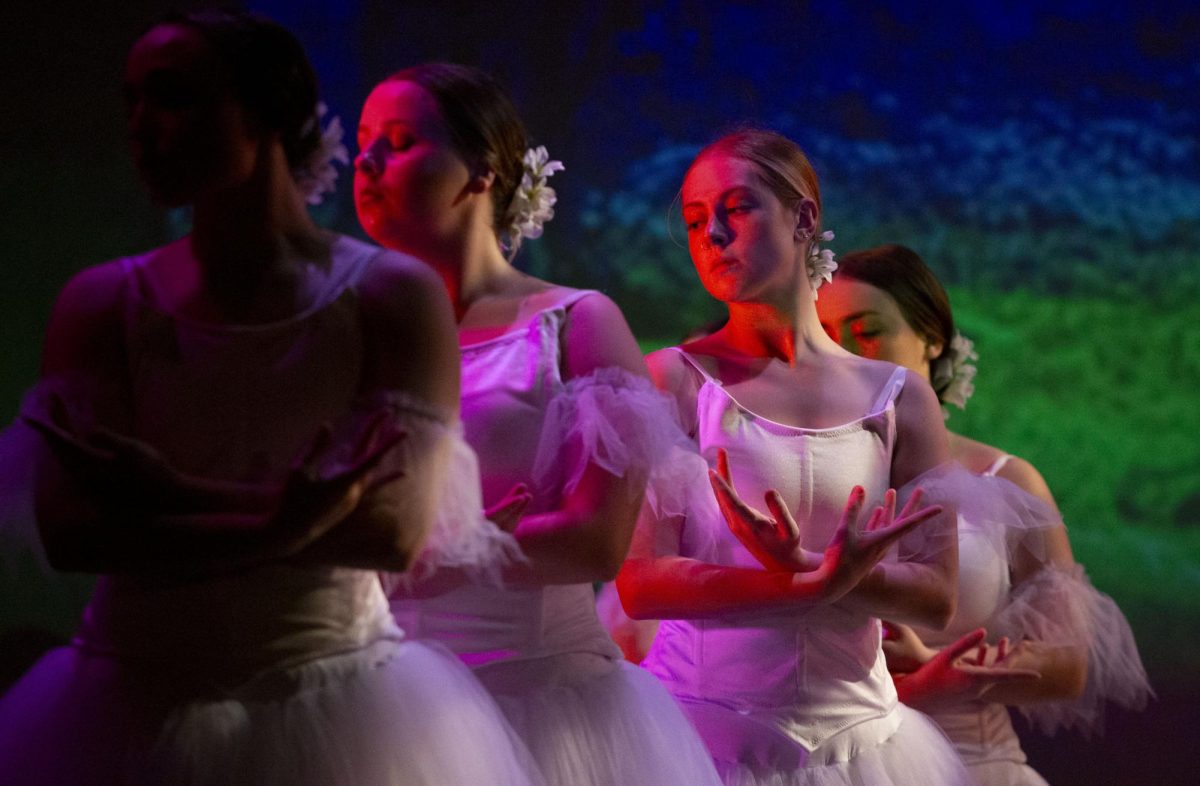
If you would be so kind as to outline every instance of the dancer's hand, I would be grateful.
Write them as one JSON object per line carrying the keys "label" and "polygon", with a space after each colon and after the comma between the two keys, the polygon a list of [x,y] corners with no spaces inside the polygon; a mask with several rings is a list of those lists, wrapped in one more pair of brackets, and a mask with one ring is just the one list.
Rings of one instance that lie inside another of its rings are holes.
{"label": "dancer's hand", "polygon": [[397,426],[387,409],[371,415],[348,454],[344,445],[334,444],[330,425],[323,425],[311,442],[292,464],[270,524],[296,538],[295,546],[300,547],[316,539],[352,513],[364,495],[402,476],[400,471],[378,474],[373,473],[379,463],[405,438],[405,432]]}
{"label": "dancer's hand", "polygon": [[811,573],[825,584],[822,593],[826,602],[833,602],[847,593],[883,558],[892,544],[909,530],[941,512],[941,506],[920,507],[921,489],[915,490],[897,518],[895,511],[895,491],[888,489],[884,503],[871,514],[864,531],[859,530],[858,520],[865,497],[864,489],[856,486],[851,492],[837,529],[822,554],[802,548],[800,528],[775,490],[767,491],[766,502],[772,516],[767,516],[746,504],[737,493],[732,483],[727,456],[723,450],[718,452],[718,469],[709,473],[718,504],[731,531],[766,570]]}
{"label": "dancer's hand", "polygon": [[[980,647],[990,650],[984,641],[987,632],[982,627],[962,636],[957,641],[933,655],[911,672],[894,675],[901,700],[917,709],[932,710],[985,700],[987,692],[997,685],[1038,680],[1041,675],[1035,670],[1010,666],[1006,661],[1009,650],[1006,639],[1002,639],[994,651],[999,657],[986,664],[981,660]],[[908,639],[910,647],[912,638],[919,639],[911,629],[899,630],[906,627],[888,623],[887,627],[895,632],[898,639]],[[890,644],[892,640],[883,642],[886,655]],[[893,661],[889,655],[889,669]]]}
{"label": "dancer's hand", "polygon": [[517,483],[495,504],[485,509],[484,516],[503,531],[511,534],[515,531],[526,508],[532,499],[532,494],[524,483]]}
{"label": "dancer's hand", "polygon": [[965,654],[962,660],[966,663],[979,666],[994,666],[1002,664],[1010,668],[1027,665],[1032,660],[1036,661],[1036,656],[1030,651],[1037,645],[1026,638],[1013,643],[1007,637],[1003,637],[994,645],[981,642],[975,651]]}
{"label": "dancer's hand", "polygon": [[916,632],[909,625],[884,620],[883,625],[883,636],[882,647],[889,672],[896,674],[907,674],[917,670],[937,656],[938,651],[926,645]]}
{"label": "dancer's hand", "polygon": [[862,486],[857,486],[851,491],[838,527],[824,553],[819,571],[828,573],[828,601],[832,602],[853,589],[883,558],[893,543],[914,527],[943,512],[940,505],[919,507],[924,492],[917,487],[897,517],[895,510],[896,492],[892,489],[887,490],[883,503],[872,512],[864,529],[860,531],[857,520],[866,494]]}
{"label": "dancer's hand", "polygon": [[84,427],[74,422],[64,401],[58,395],[50,395],[43,417],[25,416],[25,422],[38,431],[65,469],[95,495],[101,503],[109,502],[161,513],[186,512],[217,507],[209,498],[218,494],[216,485],[178,470],[155,448],[147,443],[100,426]]}
{"label": "dancer's hand", "polygon": [[770,514],[766,515],[743,502],[734,487],[725,450],[720,448],[717,455],[717,470],[709,470],[710,481],[719,506],[730,530],[750,553],[769,571],[792,572],[809,572],[817,569],[822,561],[822,553],[803,549],[801,545],[801,530],[777,491],[772,489],[765,493],[765,501]]}

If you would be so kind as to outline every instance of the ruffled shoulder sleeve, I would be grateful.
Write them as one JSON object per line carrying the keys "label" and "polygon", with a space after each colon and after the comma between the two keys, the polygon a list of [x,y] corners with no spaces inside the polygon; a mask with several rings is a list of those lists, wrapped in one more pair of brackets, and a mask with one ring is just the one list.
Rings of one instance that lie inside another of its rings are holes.
{"label": "ruffled shoulder sleeve", "polygon": [[1060,728],[1077,729],[1088,735],[1101,731],[1106,700],[1129,709],[1142,709],[1153,694],[1129,624],[1112,598],[1096,589],[1089,580],[1082,565],[1061,566],[1048,563],[1013,589],[1007,605],[991,624],[993,636],[1007,636],[1012,640],[1031,639],[1052,647],[1071,647],[1087,653],[1087,677],[1083,693],[1078,699],[1068,702],[1051,702],[1020,706],[1021,713],[1044,733],[1052,734]]}
{"label": "ruffled shoulder sleeve", "polygon": [[1047,552],[1047,533],[1066,528],[1057,510],[1004,478],[990,475],[978,476],[970,492],[960,494],[960,525],[982,530],[1011,565],[1033,562],[1038,567],[1011,590],[1007,604],[990,623],[992,636],[1014,640],[1029,639],[1050,647],[1068,647],[1086,653],[1087,676],[1083,694],[1075,701],[1038,703],[1019,707],[1024,715],[1045,733],[1053,733],[1059,728],[1077,729],[1087,734],[1101,732],[1105,702],[1111,701],[1131,710],[1144,707],[1152,693],[1130,626],[1114,600],[1091,584],[1082,565],[1055,563]]}
{"label": "ruffled shoulder sleeve", "polygon": [[964,477],[969,477],[969,473],[955,462],[946,462],[924,472],[897,490],[897,510],[901,509],[918,489],[922,491],[921,506],[942,505],[943,513],[920,524],[901,537],[896,547],[885,559],[919,562],[931,561],[948,550],[957,546],[959,500],[956,493]]}
{"label": "ruffled shoulder sleeve", "polygon": [[1087,680],[1082,697],[1072,701],[1039,703],[1020,706],[1021,712],[1045,733],[1053,733],[1059,728],[1075,728],[1089,734],[1101,730],[1105,701],[1112,701],[1129,709],[1140,709],[1153,694],[1129,625],[1114,601],[1091,584],[1081,564],[1062,565],[1052,561],[1046,548],[1048,532],[1065,528],[1059,512],[1055,508],[1001,477],[973,474],[954,463],[925,474],[905,487],[905,491],[920,484],[928,502],[955,505],[959,530],[980,534],[1006,565],[1032,562],[1039,567],[1013,587],[1004,606],[988,623],[989,639],[1033,640],[1047,647],[1069,647],[1087,653]]}
{"label": "ruffled shoulder sleeve", "polygon": [[[898,499],[904,503],[916,488],[921,487],[925,504],[940,504],[957,512],[957,528],[983,535],[998,557],[1011,566],[1015,555],[1020,549],[1042,563],[1047,559],[1043,534],[1046,530],[1063,526],[1061,517],[1054,508],[1005,479],[972,473],[956,462],[948,462],[924,473],[908,483],[898,491]],[[908,543],[920,543],[923,538],[910,536]],[[920,526],[915,532],[922,533]]]}
{"label": "ruffled shoulder sleeve", "polygon": [[361,409],[367,412],[376,412],[382,403],[390,409],[397,424],[406,435],[389,457],[382,471],[404,473],[398,493],[406,496],[404,504],[428,505],[431,523],[419,555],[407,573],[385,576],[385,584],[389,587],[426,578],[441,568],[453,568],[466,573],[475,581],[500,586],[503,568],[526,560],[512,535],[501,530],[484,516],[479,466],[476,454],[463,438],[460,421],[445,423],[426,402],[394,391],[375,398]]}
{"label": "ruffled shoulder sleeve", "polygon": [[539,490],[551,493],[570,493],[576,488],[589,464],[595,464],[614,476],[632,479],[631,491],[638,493],[655,467],[659,466],[682,437],[673,400],[656,389],[648,379],[617,367],[609,367],[569,380],[548,405],[533,468],[533,478]]}
{"label": "ruffled shoulder sleeve", "polygon": [[[676,399],[655,388],[649,380],[619,368],[604,368],[583,377],[571,379],[549,405],[533,471],[538,490],[548,494],[568,493],[576,487],[589,463],[630,481],[628,488],[634,494],[645,488],[645,500],[639,515],[638,531],[652,531],[655,554],[703,551],[703,545],[690,542],[707,528],[687,526],[688,520],[710,521],[720,517],[708,477],[708,467],[692,438],[682,429]],[[649,542],[635,535],[635,551]]]}

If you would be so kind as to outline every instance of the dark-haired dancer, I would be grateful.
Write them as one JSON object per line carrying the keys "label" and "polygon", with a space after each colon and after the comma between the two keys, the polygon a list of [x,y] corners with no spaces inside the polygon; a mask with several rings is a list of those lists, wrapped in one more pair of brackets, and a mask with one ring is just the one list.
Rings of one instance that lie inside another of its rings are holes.
{"label": "dark-haired dancer", "polygon": [[124,73],[129,131],[135,162],[156,201],[194,207],[194,232],[176,243],[80,272],[59,297],[46,339],[42,380],[23,408],[22,427],[37,431],[36,516],[47,556],[57,568],[102,574],[72,645],[49,652],[0,702],[0,782],[7,784],[442,784],[530,783],[510,731],[488,695],[451,654],[406,640],[392,619],[375,570],[404,570],[432,524],[447,475],[477,498],[477,478],[450,465],[470,452],[457,449],[458,367],[452,311],[437,279],[418,261],[319,230],[306,213],[304,201],[329,185],[336,134],[321,133],[313,71],[295,38],[273,23],[240,13],[199,12],[156,23],[132,47]]}
{"label": "dark-haired dancer", "polygon": [[[946,630],[894,624],[886,648],[902,701],[929,714],[942,727],[977,777],[986,785],[1046,783],[1028,766],[1004,705],[1016,706],[1042,730],[1077,727],[1089,733],[1099,729],[1106,698],[1130,707],[1142,706],[1150,692],[1131,631],[1112,600],[1095,590],[1073,558],[1066,531],[1049,490],[1034,466],[995,447],[950,432],[950,456],[967,470],[948,473],[938,481],[941,493],[957,500],[959,520],[959,599],[956,612]],[[900,364],[931,382],[942,404],[963,407],[973,390],[974,347],[956,331],[949,300],[938,280],[917,254],[903,246],[889,245],[844,255],[833,283],[823,289],[816,309],[827,332],[845,348],[859,355]],[[979,649],[982,636],[978,628],[985,628],[988,642]]]}
{"label": "dark-haired dancer", "polygon": [[506,95],[494,81],[478,70],[447,64],[427,64],[403,71],[377,85],[362,108],[355,196],[360,220],[370,236],[384,245],[421,256],[440,274],[457,312],[463,379],[462,412],[467,438],[479,456],[485,501],[505,508],[503,518],[529,559],[528,564],[507,571],[504,591],[473,584],[443,566],[424,581],[398,587],[391,599],[398,622],[417,636],[435,638],[458,653],[495,697],[540,764],[548,781],[563,786],[607,786],[717,783],[702,744],[668,694],[650,675],[624,662],[595,615],[592,582],[613,578],[625,554],[650,468],[678,433],[668,402],[650,384],[636,344],[618,308],[600,293],[562,288],[520,273],[509,261],[523,237],[538,237],[555,201],[545,179],[559,167],[542,149],[526,151],[524,127]]}
{"label": "dark-haired dancer", "polygon": [[[726,784],[774,786],[873,784],[957,784],[970,780],[965,769],[935,725],[899,703],[881,651],[881,615],[939,627],[953,614],[956,559],[952,515],[938,507],[923,508],[916,491],[897,515],[890,488],[910,483],[946,459],[946,439],[935,397],[926,384],[893,365],[854,357],[822,332],[814,306],[815,292],[831,266],[830,254],[816,245],[822,234],[819,189],[811,164],[795,143],[770,131],[746,130],[721,138],[696,156],[682,185],[682,206],[692,260],[706,290],[729,307],[729,322],[711,335],[648,357],[658,386],[674,395],[700,453],[710,466],[718,504],[693,505],[687,516],[640,528],[617,584],[630,616],[663,620],[645,664],[674,694],[697,725]],[[879,562],[899,536],[905,560]],[[883,500],[864,526],[858,520],[866,500]],[[750,507],[764,498],[769,514]]]}

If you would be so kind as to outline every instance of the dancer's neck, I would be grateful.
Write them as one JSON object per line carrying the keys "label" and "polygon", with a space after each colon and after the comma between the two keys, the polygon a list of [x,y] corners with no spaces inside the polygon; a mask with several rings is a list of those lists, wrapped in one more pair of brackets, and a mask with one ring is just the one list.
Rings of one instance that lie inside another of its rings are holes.
{"label": "dancer's neck", "polygon": [[328,266],[331,260],[330,236],[313,223],[294,184],[280,144],[263,145],[255,171],[248,180],[203,196],[195,205],[192,231],[188,242],[193,264],[191,272],[181,269],[176,271],[186,307],[205,317],[252,321],[284,318],[303,305],[304,265]]}
{"label": "dancer's neck", "polygon": [[523,277],[504,256],[494,234],[490,228],[476,225],[477,228],[459,235],[456,240],[434,259],[427,260],[434,268],[442,279],[460,322],[473,303],[484,297],[502,294]]}
{"label": "dancer's neck", "polygon": [[[831,341],[821,327],[814,307],[794,297],[774,303],[760,302],[729,303],[729,322],[721,332],[722,339],[733,351],[747,356],[777,359],[794,366],[806,357],[827,349]],[[800,294],[807,297],[807,290]]]}

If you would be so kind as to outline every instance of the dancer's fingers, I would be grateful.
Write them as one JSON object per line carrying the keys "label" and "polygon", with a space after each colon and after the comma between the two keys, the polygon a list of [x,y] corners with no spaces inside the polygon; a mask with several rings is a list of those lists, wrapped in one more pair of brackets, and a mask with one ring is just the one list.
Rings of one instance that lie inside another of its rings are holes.
{"label": "dancer's fingers", "polygon": [[860,542],[864,541],[867,535],[878,531],[883,525],[882,523],[886,516],[886,510],[881,506],[877,506],[872,511],[865,525],[860,529],[855,527],[854,531]]}
{"label": "dancer's fingers", "polygon": [[526,490],[518,491],[514,489],[500,502],[485,511],[485,517],[494,523],[502,530],[511,534],[516,528],[526,508],[532,499],[532,495]]}
{"label": "dancer's fingers", "polygon": [[732,488],[732,481],[728,461],[727,451],[723,447],[717,451],[717,472]]}
{"label": "dancer's fingers", "polygon": [[799,540],[800,534],[798,526],[783,500],[781,495],[776,489],[770,489],[765,496],[765,502],[775,522],[777,529],[777,534],[782,538],[789,541]]}
{"label": "dancer's fingers", "polygon": [[356,441],[353,455],[357,457],[369,452],[376,439],[382,434],[385,426],[392,417],[391,411],[387,409],[380,409],[369,416]]}
{"label": "dancer's fingers", "polygon": [[878,525],[882,527],[890,526],[895,519],[896,491],[890,487],[885,493],[883,502],[884,514],[883,521]]}
{"label": "dancer's fingers", "polygon": [[962,672],[973,676],[983,681],[994,684],[1002,682],[1007,683],[1014,683],[1031,682],[1041,678],[1042,674],[1037,670],[1025,668],[1014,668],[990,666],[981,666],[966,664],[959,664],[955,668]]}
{"label": "dancer's fingers", "polygon": [[372,478],[365,488],[366,491],[373,491],[382,487],[394,481],[404,477],[405,473],[399,469],[391,472],[384,473]]}
{"label": "dancer's fingers", "polygon": [[342,472],[345,476],[360,478],[380,464],[393,448],[406,438],[407,432],[399,429],[389,428],[373,438],[373,443],[365,453],[357,457],[355,461]]}
{"label": "dancer's fingers", "polygon": [[986,636],[986,629],[978,628],[962,636],[950,645],[941,650],[938,657],[951,662],[958,660],[972,650],[977,648]]}
{"label": "dancer's fingers", "polygon": [[899,518],[904,518],[912,513],[919,508],[922,499],[925,493],[923,487],[917,487],[911,494],[903,506],[898,515]]}
{"label": "dancer's fingers", "polygon": [[709,474],[710,481],[719,506],[723,514],[729,523],[741,523],[753,517],[752,511],[738,496],[734,487],[715,471],[710,469]]}
{"label": "dancer's fingers", "polygon": [[857,529],[859,516],[865,500],[865,491],[862,486],[855,486],[850,492],[838,526],[827,548],[840,547],[845,544],[857,542],[858,536]]}
{"label": "dancer's fingers", "polygon": [[887,546],[905,534],[910,530],[942,512],[941,506],[936,505],[925,508],[906,518],[902,519],[887,527],[875,529],[864,535],[864,539],[870,546],[883,548]]}

